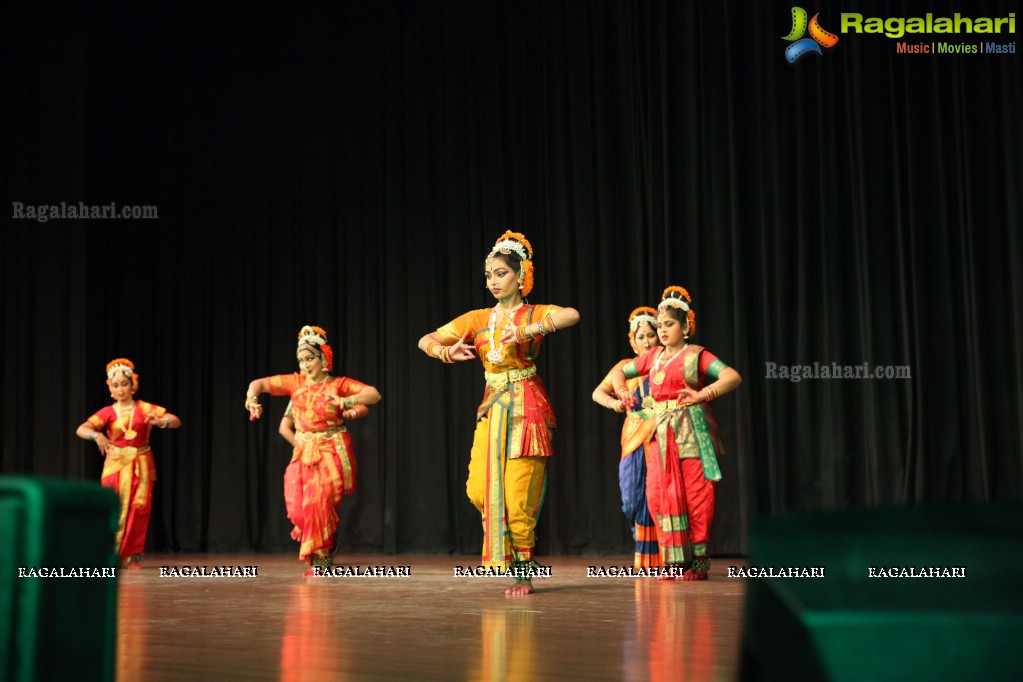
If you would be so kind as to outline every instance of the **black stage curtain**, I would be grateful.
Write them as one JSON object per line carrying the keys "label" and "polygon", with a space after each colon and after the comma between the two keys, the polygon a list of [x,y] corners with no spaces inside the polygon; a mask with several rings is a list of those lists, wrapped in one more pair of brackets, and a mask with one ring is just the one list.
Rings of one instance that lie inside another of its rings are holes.
{"label": "black stage curtain", "polygon": [[[158,550],[291,550],[280,481],[290,452],[275,430],[287,400],[266,398],[266,419],[250,424],[241,405],[249,379],[294,370],[295,335],[302,324],[319,324],[330,332],[341,372],[379,387],[385,400],[355,427],[359,491],[342,506],[341,548],[396,552],[478,552],[480,521],[463,493],[475,410],[483,389],[480,365],[445,366],[416,350],[417,338],[465,311],[491,305],[482,277],[483,258],[503,229],[522,230],[536,247],[536,301],[574,306],[583,322],[550,338],[538,362],[560,419],[539,535],[545,554],[630,552],[617,484],[619,417],[592,403],[589,393],[618,359],[628,355],[625,318],[635,305],[656,305],[664,285],[684,284],[694,295],[699,341],[739,371],[746,383],[715,405],[726,443],[711,552],[744,552],[747,525],[758,517],[789,511],[936,502],[1018,500],[1022,497],[1023,247],[1021,234],[1023,75],[1018,54],[900,55],[888,36],[840,33],[840,12],[886,17],[950,15],[1006,17],[1015,3],[859,2],[820,5],[820,24],[841,36],[838,46],[789,65],[784,58],[791,2],[295,2],[287,5],[68,5],[4,11],[2,57],[5,66],[2,427],[2,471],[96,480],[101,468],[95,447],[73,436],[77,424],[108,402],[103,365],[118,355],[133,358],[141,375],[140,395],[182,416],[183,428],[153,436],[159,474],[149,546]],[[158,220],[15,220],[15,204],[156,205]],[[910,379],[785,381],[770,369],[814,364],[908,366]],[[948,36],[948,43],[1015,42],[1003,34]]]}

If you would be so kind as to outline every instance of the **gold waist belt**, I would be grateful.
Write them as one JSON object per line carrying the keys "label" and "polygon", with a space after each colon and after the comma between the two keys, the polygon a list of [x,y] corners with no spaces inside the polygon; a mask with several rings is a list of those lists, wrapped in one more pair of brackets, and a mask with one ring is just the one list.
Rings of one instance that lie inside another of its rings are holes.
{"label": "gold waist belt", "polygon": [[651,406],[655,413],[659,414],[665,412],[677,409],[677,408],[685,406],[685,404],[673,399],[674,400],[660,401],[655,401]]}
{"label": "gold waist belt", "polygon": [[295,432],[295,439],[304,442],[309,442],[317,440],[324,440],[332,438],[335,434],[345,432],[346,430],[344,425],[324,431],[308,431],[300,430]]}
{"label": "gold waist belt", "polygon": [[493,373],[489,372],[485,372],[485,379],[488,386],[495,391],[501,391],[510,383],[520,382],[533,376],[536,374],[536,366],[535,365],[522,369],[515,369],[504,372]]}
{"label": "gold waist belt", "polygon": [[138,454],[144,453],[150,451],[150,446],[147,445],[140,448],[132,447],[120,447],[109,445],[108,448],[108,453],[112,453],[116,457],[122,458],[127,460],[133,458]]}

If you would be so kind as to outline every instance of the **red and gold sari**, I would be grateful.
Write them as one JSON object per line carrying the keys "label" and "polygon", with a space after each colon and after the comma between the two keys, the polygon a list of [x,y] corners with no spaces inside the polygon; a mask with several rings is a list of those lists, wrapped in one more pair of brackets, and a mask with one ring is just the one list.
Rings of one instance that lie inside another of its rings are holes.
{"label": "red and gold sari", "polygon": [[152,506],[152,489],[157,477],[154,460],[149,444],[151,426],[144,421],[150,414],[160,418],[167,412],[166,408],[136,399],[131,414],[119,415],[114,406],[106,406],[90,417],[87,422],[96,430],[104,432],[109,441],[100,484],[116,492],[120,499],[120,513],[118,529],[115,541],[119,557],[123,562],[143,553]]}
{"label": "red and gold sari", "polygon": [[714,485],[721,477],[716,457],[723,452],[716,422],[708,405],[701,403],[682,408],[675,401],[686,386],[698,391],[710,380],[715,381],[727,365],[700,346],[690,344],[668,361],[658,362],[663,348],[652,350],[623,368],[626,378],[651,373],[650,391],[656,436],[647,451],[647,498],[651,513],[657,522],[659,542],[663,564],[689,564],[696,557],[705,558],[714,511]]}
{"label": "red and gold sari", "polygon": [[354,492],[356,471],[350,436],[346,430],[339,409],[328,396],[335,394],[344,397],[357,393],[365,387],[360,381],[344,377],[330,377],[319,383],[311,383],[304,374],[295,374],[268,376],[271,395],[291,395],[296,433],[292,459],[285,472],[284,491],[288,518],[294,525],[290,536],[300,543],[299,558],[308,561],[314,556],[330,556],[335,549],[335,535],[339,519],[337,509],[343,494]]}

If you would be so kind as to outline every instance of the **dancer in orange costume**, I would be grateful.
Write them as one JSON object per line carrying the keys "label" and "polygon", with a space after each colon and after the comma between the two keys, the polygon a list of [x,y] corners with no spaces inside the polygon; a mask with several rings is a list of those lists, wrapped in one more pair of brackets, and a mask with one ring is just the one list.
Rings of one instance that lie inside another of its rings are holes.
{"label": "dancer in orange costume", "polygon": [[[592,398],[597,404],[619,413],[626,412],[621,435],[621,457],[619,465],[619,478],[623,511],[630,522],[635,543],[634,567],[640,568],[661,566],[657,540],[657,529],[651,518],[646,498],[646,451],[654,434],[653,412],[643,402],[650,402],[649,377],[638,377],[627,380],[627,387],[640,405],[638,410],[627,411],[614,392],[611,371],[593,391]],[[636,355],[642,355],[658,345],[656,310],[645,306],[634,309],[629,317],[629,343]],[[622,359],[614,368],[619,368],[631,362],[631,359]]]}
{"label": "dancer in orange costume", "polygon": [[420,339],[419,348],[431,357],[450,363],[474,359],[477,351],[485,371],[486,389],[479,407],[467,483],[467,496],[482,514],[484,536],[482,561],[485,566],[511,572],[517,581],[505,594],[522,595],[534,592],[530,579],[537,566],[533,558],[536,522],[546,485],[546,458],[552,454],[551,440],[556,423],[544,384],[536,374],[535,358],[542,341],[549,335],[578,323],[579,313],[571,308],[529,303],[525,300],[533,286],[533,248],[523,234],[506,231],[498,240],[483,264],[487,287],[496,300],[494,307],[470,311]]}

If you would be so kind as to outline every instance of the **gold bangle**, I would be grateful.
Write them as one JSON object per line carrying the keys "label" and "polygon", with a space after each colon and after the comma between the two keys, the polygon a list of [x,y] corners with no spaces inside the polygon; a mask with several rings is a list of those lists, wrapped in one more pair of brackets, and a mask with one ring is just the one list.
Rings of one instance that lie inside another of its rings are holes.
{"label": "gold bangle", "polygon": [[254,395],[248,395],[245,402],[245,409],[248,410],[255,405],[259,405],[258,396]]}
{"label": "gold bangle", "polygon": [[440,356],[439,352],[435,354],[433,351],[433,346],[441,346],[443,349],[443,345],[439,342],[434,341],[429,343],[427,348],[425,352],[427,355],[435,358],[439,358]]}

